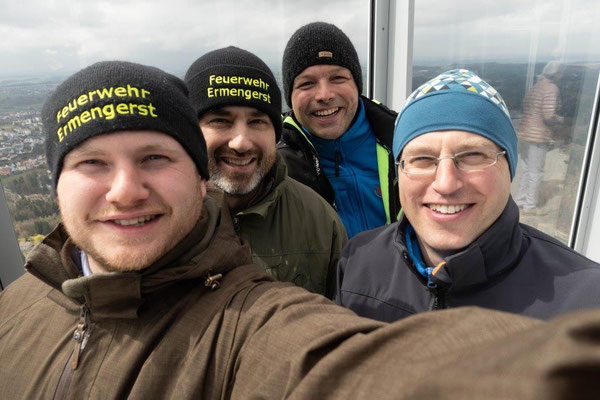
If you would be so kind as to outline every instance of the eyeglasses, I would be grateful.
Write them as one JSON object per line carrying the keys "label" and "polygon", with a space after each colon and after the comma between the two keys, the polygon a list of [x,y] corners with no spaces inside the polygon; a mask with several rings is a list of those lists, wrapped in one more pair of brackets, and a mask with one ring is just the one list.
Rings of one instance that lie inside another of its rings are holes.
{"label": "eyeglasses", "polygon": [[482,149],[473,149],[456,153],[452,156],[440,157],[436,157],[428,155],[417,155],[406,158],[396,162],[396,165],[399,165],[403,173],[410,175],[428,175],[433,174],[436,170],[440,161],[444,159],[451,159],[456,167],[461,171],[472,172],[483,170],[496,164],[500,155],[505,155],[506,151],[497,152],[492,150]]}

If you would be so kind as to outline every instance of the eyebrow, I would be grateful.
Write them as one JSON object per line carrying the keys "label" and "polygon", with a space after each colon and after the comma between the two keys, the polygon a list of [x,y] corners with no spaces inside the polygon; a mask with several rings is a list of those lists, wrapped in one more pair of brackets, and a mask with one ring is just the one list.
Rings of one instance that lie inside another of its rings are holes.
{"label": "eyebrow", "polygon": [[[320,74],[316,73],[311,73],[304,75],[299,75],[295,78],[293,82],[297,82],[295,81],[299,79],[304,79],[313,80],[322,75]],[[332,75],[337,74],[341,72],[348,72],[349,75],[352,76],[351,72],[346,68],[341,66],[338,67],[334,69],[333,69],[328,72],[328,75]]]}
{"label": "eyebrow", "polygon": [[[479,148],[499,150],[499,147],[495,143],[481,140],[474,139],[464,142],[463,142],[453,148],[452,153],[458,153],[467,150],[476,148],[481,149]],[[405,152],[412,155],[426,154],[430,154],[437,151],[431,146],[423,145],[417,145],[417,146],[403,151],[403,157]]]}
{"label": "eyebrow", "polygon": [[[66,156],[71,155],[71,157],[87,157],[98,156],[113,153],[109,150],[100,149],[92,145],[87,145],[89,144],[85,143],[73,150]],[[167,146],[162,145],[153,143],[151,143],[135,149],[136,152],[154,152],[152,151],[169,152],[174,150]]]}
{"label": "eyebrow", "polygon": [[[231,116],[233,113],[223,108],[216,108],[206,112],[204,115],[207,115],[212,114],[218,116]],[[254,117],[269,117],[266,113],[256,109],[252,110],[254,111],[251,111],[250,115]]]}

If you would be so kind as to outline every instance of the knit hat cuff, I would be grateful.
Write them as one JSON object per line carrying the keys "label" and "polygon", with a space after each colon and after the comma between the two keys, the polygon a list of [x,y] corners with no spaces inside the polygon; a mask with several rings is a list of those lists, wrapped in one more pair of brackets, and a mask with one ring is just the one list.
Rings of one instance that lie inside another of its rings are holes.
{"label": "knit hat cuff", "polygon": [[510,119],[501,108],[490,100],[478,94],[465,91],[446,90],[432,93],[413,101],[398,116],[395,125],[393,145],[394,158],[398,160],[404,147],[413,139],[425,133],[447,130],[457,130],[466,131],[478,134],[489,139],[505,150],[512,179],[515,175],[517,160],[517,138],[515,130]]}

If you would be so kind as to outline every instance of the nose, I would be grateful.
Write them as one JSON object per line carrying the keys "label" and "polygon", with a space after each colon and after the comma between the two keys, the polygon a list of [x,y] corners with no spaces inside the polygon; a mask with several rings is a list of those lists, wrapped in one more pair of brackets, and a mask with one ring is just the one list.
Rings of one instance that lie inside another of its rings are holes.
{"label": "nose", "polygon": [[253,144],[249,136],[248,130],[244,125],[237,123],[232,128],[232,135],[228,143],[229,148],[239,153],[244,153],[248,151],[253,148]]}
{"label": "nose", "polygon": [[327,102],[333,99],[335,96],[334,92],[331,90],[331,86],[329,82],[327,82],[319,81],[316,90],[315,100],[322,102]]}
{"label": "nose", "polygon": [[112,176],[110,184],[110,188],[106,195],[106,200],[111,203],[121,207],[134,206],[148,199],[150,192],[141,173],[134,165],[129,166],[122,166],[117,168]]}
{"label": "nose", "polygon": [[445,158],[439,161],[432,186],[435,191],[442,194],[452,194],[463,187],[462,175],[460,170],[456,166],[451,158]]}

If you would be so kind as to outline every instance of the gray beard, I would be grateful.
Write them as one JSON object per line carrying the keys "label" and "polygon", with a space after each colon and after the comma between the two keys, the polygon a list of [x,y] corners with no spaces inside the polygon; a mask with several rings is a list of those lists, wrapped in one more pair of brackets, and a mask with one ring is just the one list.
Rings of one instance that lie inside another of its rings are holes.
{"label": "gray beard", "polygon": [[212,184],[226,193],[233,196],[242,196],[250,193],[257,188],[275,163],[276,154],[272,154],[261,158],[257,170],[248,178],[244,179],[246,176],[233,176],[223,173],[223,170],[218,166],[213,157],[209,158],[208,164],[210,177]]}
{"label": "gray beard", "polygon": [[212,181],[213,185],[222,190],[226,193],[231,195],[238,196],[245,195],[253,191],[259,185],[266,174],[266,172],[261,170],[256,171],[247,181],[234,181],[224,174],[221,174],[219,169],[216,171],[210,171],[210,180]]}

